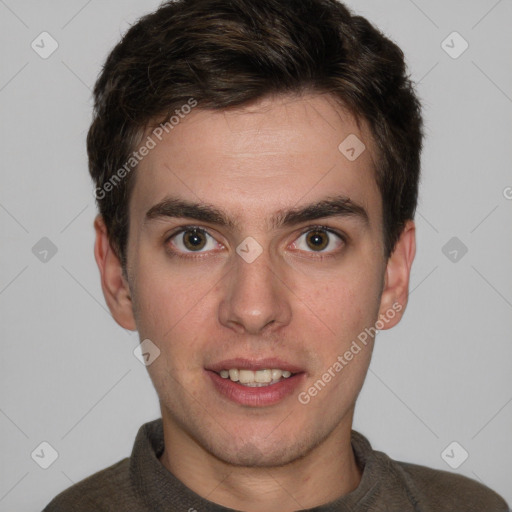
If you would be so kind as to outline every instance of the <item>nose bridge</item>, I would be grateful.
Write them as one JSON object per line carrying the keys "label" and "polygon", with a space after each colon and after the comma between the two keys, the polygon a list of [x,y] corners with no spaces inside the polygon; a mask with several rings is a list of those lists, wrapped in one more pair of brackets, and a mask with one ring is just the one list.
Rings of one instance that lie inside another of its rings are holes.
{"label": "nose bridge", "polygon": [[226,282],[226,288],[220,304],[219,314],[221,323],[227,326],[239,328],[243,327],[248,333],[257,334],[270,325],[277,326],[289,322],[290,310],[285,290],[281,281],[276,276],[277,271],[271,260],[268,249],[264,249],[253,259],[254,253],[247,257],[250,252],[256,250],[249,240],[248,245],[240,244],[232,269]]}

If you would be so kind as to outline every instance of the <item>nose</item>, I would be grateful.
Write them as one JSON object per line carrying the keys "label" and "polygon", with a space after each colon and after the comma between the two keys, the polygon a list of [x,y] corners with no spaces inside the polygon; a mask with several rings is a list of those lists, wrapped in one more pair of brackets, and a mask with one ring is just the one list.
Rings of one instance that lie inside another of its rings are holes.
{"label": "nose", "polygon": [[272,267],[272,263],[268,255],[268,251],[264,250],[255,260],[249,263],[236,254],[232,269],[227,275],[223,283],[223,294],[219,306],[219,319],[222,325],[235,330],[240,333],[260,335],[268,331],[273,331],[289,323],[291,316],[291,309],[289,301],[289,290],[285,284],[284,276],[280,276],[278,271]]}

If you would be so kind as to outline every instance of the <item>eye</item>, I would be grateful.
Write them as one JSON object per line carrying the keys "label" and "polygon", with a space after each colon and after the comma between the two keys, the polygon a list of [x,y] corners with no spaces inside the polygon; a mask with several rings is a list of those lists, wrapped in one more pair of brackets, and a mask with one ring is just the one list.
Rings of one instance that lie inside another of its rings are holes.
{"label": "eye", "polygon": [[298,238],[299,242],[295,241],[293,247],[300,250],[304,250],[308,252],[331,252],[342,245],[345,241],[342,235],[326,227],[318,226],[305,232]]}
{"label": "eye", "polygon": [[196,227],[186,227],[175,233],[168,238],[168,242],[176,248],[178,252],[196,252],[196,253],[208,251],[216,248],[216,240],[203,229]]}
{"label": "eye", "polygon": [[[219,242],[204,229],[196,226],[186,226],[169,236],[165,242],[172,246],[169,250],[178,256],[196,253],[201,254],[219,248],[225,248]],[[293,242],[292,248],[308,252],[314,252],[322,254],[335,252],[337,248],[343,245],[346,241],[343,235],[323,226],[315,226],[303,232],[300,237]]]}

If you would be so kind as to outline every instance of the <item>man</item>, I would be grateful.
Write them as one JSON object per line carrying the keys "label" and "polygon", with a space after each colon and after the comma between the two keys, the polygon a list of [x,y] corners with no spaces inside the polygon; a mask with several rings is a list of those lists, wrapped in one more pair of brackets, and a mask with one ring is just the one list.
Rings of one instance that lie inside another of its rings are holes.
{"label": "man", "polygon": [[180,0],[165,4],[133,26],[110,54],[95,88],[95,116],[88,135],[88,154],[100,212],[96,220],[95,255],[107,304],[120,326],[140,333],[142,353],[160,400],[162,418],[141,426],[131,456],[86,479],[57,496],[44,510],[51,512],[83,510],[157,511],[161,510],[279,512],[302,510],[329,511],[507,511],[507,504],[491,490],[465,477],[393,460],[372,448],[366,438],[352,430],[354,407],[369,365],[376,331],[397,325],[406,308],[410,270],[415,254],[414,214],[417,200],[422,132],[420,105],[407,78],[402,51],[361,17],[355,16],[334,0]]}

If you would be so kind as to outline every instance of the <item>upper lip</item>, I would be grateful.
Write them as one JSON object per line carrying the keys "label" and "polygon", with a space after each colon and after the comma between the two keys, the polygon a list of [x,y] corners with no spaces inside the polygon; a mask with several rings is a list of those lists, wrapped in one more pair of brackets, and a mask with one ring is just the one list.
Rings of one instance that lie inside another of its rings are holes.
{"label": "upper lip", "polygon": [[215,363],[207,366],[206,369],[219,373],[221,370],[238,369],[245,369],[254,371],[268,369],[276,369],[287,370],[293,373],[299,373],[305,371],[298,366],[277,358],[252,359],[242,358],[232,358]]}

